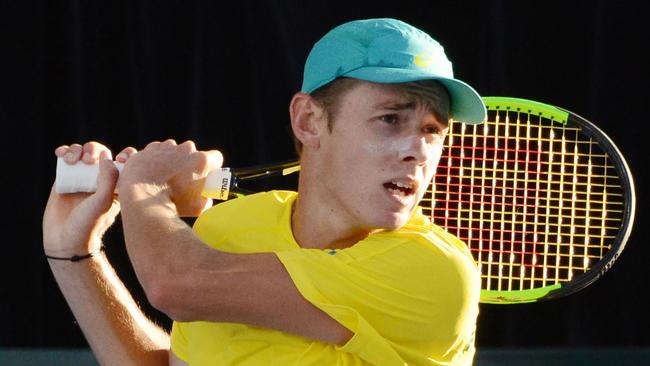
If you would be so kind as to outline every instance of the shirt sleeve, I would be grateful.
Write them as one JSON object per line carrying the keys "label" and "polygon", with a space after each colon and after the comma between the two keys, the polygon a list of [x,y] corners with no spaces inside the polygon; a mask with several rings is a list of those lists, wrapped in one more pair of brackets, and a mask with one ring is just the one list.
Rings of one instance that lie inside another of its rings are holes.
{"label": "shirt sleeve", "polygon": [[[306,299],[354,333],[353,338],[340,349],[353,353],[372,364],[394,365],[415,364],[445,364],[458,358],[460,353],[473,353],[473,334],[478,308],[478,299],[474,266],[461,252],[448,246],[435,246],[428,241],[415,238],[397,239],[383,241],[379,240],[335,252],[309,249],[292,250],[275,253],[289,273],[297,288]],[[370,251],[363,250],[368,244],[373,246]]]}

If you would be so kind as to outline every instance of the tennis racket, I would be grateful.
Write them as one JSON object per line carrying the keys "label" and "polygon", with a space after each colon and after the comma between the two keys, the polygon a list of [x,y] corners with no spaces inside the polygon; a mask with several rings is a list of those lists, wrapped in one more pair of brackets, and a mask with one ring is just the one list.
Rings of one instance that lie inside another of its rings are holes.
{"label": "tennis racket", "polygon": [[[523,303],[559,298],[576,292],[597,280],[613,265],[624,248],[631,231],[635,210],[635,194],[631,172],[619,150],[609,138],[591,122],[564,109],[529,100],[501,97],[484,97],[488,112],[487,122],[481,125],[468,125],[452,120],[445,150],[435,177],[421,204],[423,210],[435,223],[464,241],[468,246],[481,272],[482,282],[481,302],[502,304]],[[263,177],[291,174],[300,170],[297,161],[239,169],[224,169],[211,173],[206,182],[205,195],[221,199],[249,193],[239,185]],[[72,169],[59,162],[66,172]]]}

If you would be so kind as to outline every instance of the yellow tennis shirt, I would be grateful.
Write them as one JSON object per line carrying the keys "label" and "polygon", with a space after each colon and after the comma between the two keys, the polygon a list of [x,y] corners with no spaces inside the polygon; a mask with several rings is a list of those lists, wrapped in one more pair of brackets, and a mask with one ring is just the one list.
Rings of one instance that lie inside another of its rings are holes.
{"label": "yellow tennis shirt", "polygon": [[459,240],[433,224],[418,211],[404,227],[398,230],[373,234],[349,248],[336,250],[304,249],[299,247],[291,233],[291,207],[297,196],[296,192],[274,191],[244,197],[214,206],[197,219],[193,229],[205,243],[219,250],[236,253],[274,252],[286,268],[297,288],[305,298],[355,334],[344,346],[328,344],[275,330],[233,323],[195,322],[174,322],[172,333],[172,350],[179,358],[192,365],[471,365],[475,351],[474,339],[480,289],[480,277],[467,247]]}

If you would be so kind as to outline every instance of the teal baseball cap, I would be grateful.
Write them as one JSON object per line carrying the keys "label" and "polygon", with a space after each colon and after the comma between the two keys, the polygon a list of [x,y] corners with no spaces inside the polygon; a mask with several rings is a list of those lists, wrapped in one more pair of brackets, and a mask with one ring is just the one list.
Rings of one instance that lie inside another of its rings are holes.
{"label": "teal baseball cap", "polygon": [[348,77],[378,83],[400,83],[421,80],[436,80],[446,88],[450,96],[451,104],[451,112],[454,120],[470,124],[481,124],[486,118],[486,108],[479,94],[468,84],[454,78],[452,64],[447,57],[442,46],[425,32],[399,20],[387,18],[350,21],[334,28],[319,40],[313,47],[306,61],[301,92],[310,93],[340,77]]}

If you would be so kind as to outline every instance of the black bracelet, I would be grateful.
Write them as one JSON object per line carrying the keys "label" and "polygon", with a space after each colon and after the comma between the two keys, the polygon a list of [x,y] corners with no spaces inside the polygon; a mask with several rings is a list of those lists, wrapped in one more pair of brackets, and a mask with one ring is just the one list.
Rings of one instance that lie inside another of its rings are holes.
{"label": "black bracelet", "polygon": [[91,252],[85,255],[74,255],[70,257],[60,257],[52,256],[45,254],[44,253],[45,258],[50,259],[59,260],[63,260],[67,261],[76,262],[89,258],[90,258],[101,252],[105,249],[104,245],[102,245],[99,249],[93,252]]}

